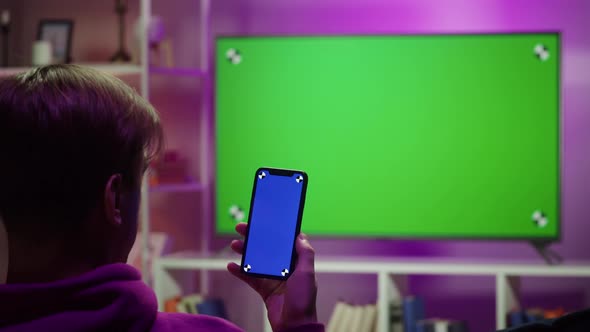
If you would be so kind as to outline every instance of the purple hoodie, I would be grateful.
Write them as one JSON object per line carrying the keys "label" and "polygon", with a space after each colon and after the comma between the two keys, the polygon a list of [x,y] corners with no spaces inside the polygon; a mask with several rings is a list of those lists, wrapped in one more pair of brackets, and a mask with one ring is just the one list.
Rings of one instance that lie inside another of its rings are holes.
{"label": "purple hoodie", "polygon": [[[44,284],[14,284],[0,285],[0,332],[28,332],[32,331],[57,332],[121,331],[138,332],[203,332],[207,331],[230,332],[241,331],[238,327],[224,320],[210,316],[198,315],[163,313],[157,312],[157,303],[154,292],[142,282],[139,272],[131,266],[124,264],[115,264],[100,267],[95,270],[77,277]],[[324,332],[324,327],[320,324],[310,324],[292,329],[287,332]]]}

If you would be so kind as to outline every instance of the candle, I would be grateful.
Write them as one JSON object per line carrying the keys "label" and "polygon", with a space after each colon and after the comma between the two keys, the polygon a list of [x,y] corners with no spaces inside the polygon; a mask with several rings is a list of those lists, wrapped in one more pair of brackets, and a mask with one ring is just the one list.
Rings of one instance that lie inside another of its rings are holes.
{"label": "candle", "polygon": [[10,22],[10,12],[7,10],[3,10],[0,16],[0,25],[5,26],[7,26]]}

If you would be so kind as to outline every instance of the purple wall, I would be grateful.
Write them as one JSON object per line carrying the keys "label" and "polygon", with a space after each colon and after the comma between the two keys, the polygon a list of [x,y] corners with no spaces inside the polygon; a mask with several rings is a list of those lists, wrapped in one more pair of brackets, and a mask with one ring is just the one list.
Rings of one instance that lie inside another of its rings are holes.
{"label": "purple wall", "polygon": [[[563,152],[562,181],[563,201],[562,242],[554,247],[568,260],[590,260],[590,243],[587,239],[590,234],[588,203],[590,195],[590,72],[590,2],[581,0],[564,2],[555,0],[500,1],[374,0],[325,0],[321,1],[253,0],[239,10],[240,31],[245,34],[376,34],[484,32],[504,32],[548,30],[562,32],[563,58],[562,100],[563,109]],[[312,239],[319,256],[342,255],[361,255],[439,257],[458,259],[539,260],[533,249],[525,243],[481,241],[421,241]],[[441,277],[418,276],[410,279],[410,292],[427,297],[427,314],[468,320],[472,331],[492,330],[495,326],[494,282],[493,278]],[[587,305],[590,289],[588,280],[526,278],[523,282],[523,303],[530,306],[564,306],[572,310]],[[319,317],[326,322],[331,312],[333,304],[338,298],[360,302],[367,302],[376,300],[375,276],[338,276],[325,274],[319,276]],[[240,323],[257,328],[252,321],[246,323],[240,318]],[[224,278],[219,275],[215,284],[219,286]]]}
{"label": "purple wall", "polygon": [[[563,114],[563,243],[554,247],[568,258],[590,258],[590,244],[583,231],[589,216],[584,199],[590,196],[590,154],[586,150],[590,141],[590,93],[587,93],[590,83],[590,2],[583,0],[564,2],[547,0],[521,1],[457,1],[413,0],[399,1],[377,0],[364,1],[352,0],[297,1],[275,0],[255,0],[242,10],[241,18],[245,22],[242,32],[246,34],[326,34],[349,33],[360,34],[387,33],[503,32],[516,31],[557,30],[562,32],[563,60],[562,106]],[[439,241],[435,242],[389,241],[346,241],[346,246],[342,247],[343,241],[325,240],[316,242],[316,246],[325,246],[321,252],[348,254],[363,254],[386,255],[392,254],[450,256],[454,257],[535,258],[532,250],[520,243],[463,242]]]}

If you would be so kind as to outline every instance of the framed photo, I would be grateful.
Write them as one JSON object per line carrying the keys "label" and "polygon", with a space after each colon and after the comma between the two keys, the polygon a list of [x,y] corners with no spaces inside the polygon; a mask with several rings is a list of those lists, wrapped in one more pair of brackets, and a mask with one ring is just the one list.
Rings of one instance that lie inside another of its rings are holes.
{"label": "framed photo", "polygon": [[42,40],[49,41],[52,47],[53,59],[53,63],[69,63],[71,60],[71,48],[73,25],[73,21],[63,19],[59,20],[49,19],[44,19],[39,22],[37,39]]}

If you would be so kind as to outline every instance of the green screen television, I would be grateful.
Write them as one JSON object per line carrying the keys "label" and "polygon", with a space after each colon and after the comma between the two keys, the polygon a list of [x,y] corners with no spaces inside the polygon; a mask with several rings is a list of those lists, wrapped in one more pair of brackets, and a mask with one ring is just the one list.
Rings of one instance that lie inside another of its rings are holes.
{"label": "green screen television", "polygon": [[559,240],[560,226],[560,33],[527,33],[522,34],[473,34],[427,35],[221,37],[216,40],[216,201],[216,234],[232,234],[237,219],[247,220],[254,173],[261,166],[304,170],[310,176],[302,227],[303,232],[325,237],[433,238]]}

